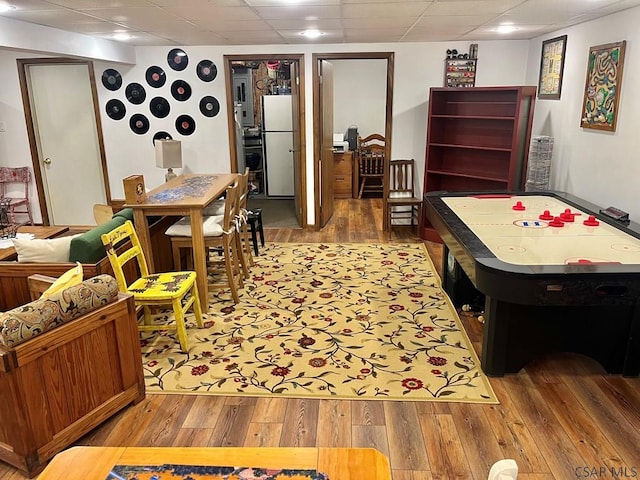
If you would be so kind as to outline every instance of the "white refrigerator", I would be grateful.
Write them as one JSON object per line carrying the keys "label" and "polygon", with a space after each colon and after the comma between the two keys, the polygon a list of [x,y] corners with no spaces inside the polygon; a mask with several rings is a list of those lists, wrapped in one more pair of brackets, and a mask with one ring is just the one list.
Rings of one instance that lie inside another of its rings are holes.
{"label": "white refrigerator", "polygon": [[266,188],[267,196],[294,196],[293,151],[292,104],[291,95],[265,95],[261,97],[262,107],[263,160],[266,171]]}

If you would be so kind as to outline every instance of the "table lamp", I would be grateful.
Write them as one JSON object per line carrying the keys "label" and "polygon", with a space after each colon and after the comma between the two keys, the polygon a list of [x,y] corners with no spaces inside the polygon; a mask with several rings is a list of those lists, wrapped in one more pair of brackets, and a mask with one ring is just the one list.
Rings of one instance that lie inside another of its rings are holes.
{"label": "table lamp", "polygon": [[165,139],[155,141],[155,149],[156,165],[161,168],[168,168],[167,173],[164,180],[168,181],[178,176],[173,172],[173,168],[182,168],[181,142],[179,140]]}

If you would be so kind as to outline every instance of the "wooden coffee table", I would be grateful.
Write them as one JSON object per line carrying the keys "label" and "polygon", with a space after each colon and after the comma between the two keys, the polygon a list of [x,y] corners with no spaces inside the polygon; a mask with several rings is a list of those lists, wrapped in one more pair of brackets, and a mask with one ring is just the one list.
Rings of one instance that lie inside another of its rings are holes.
{"label": "wooden coffee table", "polygon": [[[55,237],[69,230],[69,227],[47,226],[22,226],[18,228],[18,233],[33,233],[34,238],[45,239]],[[16,255],[15,247],[11,246],[11,247],[0,249],[0,261],[13,260]]]}
{"label": "wooden coffee table", "polygon": [[367,448],[247,448],[215,447],[73,447],[55,456],[51,462],[38,477],[38,480],[105,480],[113,465],[151,465],[174,464],[295,469],[310,469],[325,473],[332,480],[391,480],[390,469],[388,459],[375,449]]}

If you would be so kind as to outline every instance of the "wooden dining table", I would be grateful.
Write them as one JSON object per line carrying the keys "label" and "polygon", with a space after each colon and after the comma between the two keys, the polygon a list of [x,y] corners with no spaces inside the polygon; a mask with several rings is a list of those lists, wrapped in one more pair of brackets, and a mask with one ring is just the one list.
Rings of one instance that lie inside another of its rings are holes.
{"label": "wooden dining table", "polygon": [[[179,465],[245,467],[276,469],[314,470],[325,474],[329,480],[391,480],[389,461],[383,454],[373,448],[255,447],[83,447],[78,446],[69,449],[57,455],[38,477],[38,480],[102,480],[120,478],[117,474],[109,474],[115,465],[146,466]],[[153,476],[149,468],[146,473],[140,474],[139,478],[149,478]],[[173,476],[163,474],[160,478],[169,478]],[[197,478],[203,478],[198,475],[193,476]]]}
{"label": "wooden dining table", "polygon": [[137,233],[146,258],[150,273],[157,273],[154,266],[150,232],[147,217],[154,216],[189,216],[190,220],[192,238],[194,269],[197,276],[197,286],[202,308],[206,311],[208,303],[207,276],[206,256],[203,226],[203,209],[223,194],[228,186],[236,181],[238,174],[230,173],[214,173],[212,174],[183,174],[146,193],[146,200],[139,203],[128,203],[124,205],[133,209],[134,221]]}

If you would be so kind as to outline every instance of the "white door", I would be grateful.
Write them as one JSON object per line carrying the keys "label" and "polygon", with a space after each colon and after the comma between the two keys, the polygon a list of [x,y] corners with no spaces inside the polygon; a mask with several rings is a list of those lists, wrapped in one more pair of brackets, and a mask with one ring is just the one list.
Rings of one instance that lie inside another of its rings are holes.
{"label": "white door", "polygon": [[92,209],[95,203],[107,203],[102,171],[101,158],[88,65],[49,65],[29,65],[28,70],[31,108],[33,117],[40,164],[49,220],[52,225],[94,225]]}

